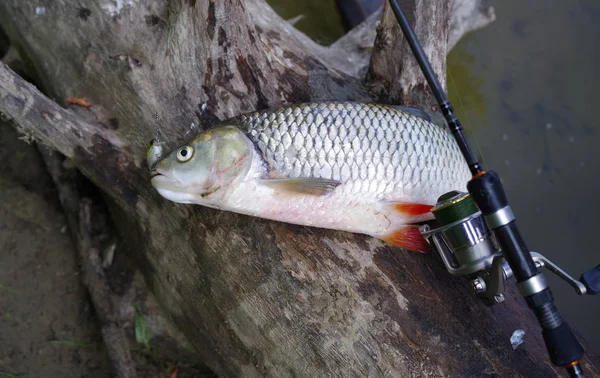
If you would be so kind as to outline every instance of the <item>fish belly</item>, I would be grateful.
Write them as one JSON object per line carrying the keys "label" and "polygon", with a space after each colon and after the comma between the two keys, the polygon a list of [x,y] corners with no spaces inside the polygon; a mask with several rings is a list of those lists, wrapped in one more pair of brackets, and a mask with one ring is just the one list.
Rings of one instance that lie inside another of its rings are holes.
{"label": "fish belly", "polygon": [[[386,202],[374,197],[352,194],[350,185],[341,184],[331,194],[324,196],[318,196],[281,192],[261,184],[259,180],[250,180],[239,184],[230,194],[223,209],[244,214],[293,224],[365,234],[381,239],[408,224],[427,220],[432,218],[431,213],[419,215],[411,215],[396,210],[394,205],[398,202]],[[399,198],[400,203],[415,203],[415,198]],[[420,202],[425,202],[424,197]]]}

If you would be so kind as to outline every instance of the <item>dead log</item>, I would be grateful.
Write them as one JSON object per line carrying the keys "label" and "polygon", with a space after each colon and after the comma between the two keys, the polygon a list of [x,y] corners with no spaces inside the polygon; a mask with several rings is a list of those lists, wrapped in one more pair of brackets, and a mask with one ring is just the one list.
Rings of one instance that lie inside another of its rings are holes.
{"label": "dead log", "polygon": [[[430,104],[422,78],[394,26],[386,7],[371,59],[366,89],[354,62],[338,58],[358,45],[319,46],[276,15],[263,0],[87,1],[85,8],[65,0],[58,0],[37,9],[19,0],[4,0],[0,5],[0,22],[21,54],[35,66],[35,77],[45,96],[2,65],[0,69],[0,114],[12,120],[18,129],[65,155],[110,198],[113,218],[159,301],[209,366],[220,376],[479,376],[483,375],[543,377],[559,375],[549,364],[536,321],[512,286],[504,304],[488,310],[476,300],[464,281],[450,277],[435,256],[409,253],[360,235],[289,225],[201,207],[175,204],[162,199],[151,187],[144,161],[145,146],[155,134],[154,113],[162,117],[158,134],[172,146],[195,133],[189,124],[205,125],[243,112],[290,102],[351,99]],[[442,0],[404,2],[437,72],[443,78],[451,15],[457,8]],[[517,327],[526,330],[526,343],[513,352],[508,339]],[[85,97],[92,107],[64,109],[66,97]],[[583,368],[594,371],[587,359]]]}

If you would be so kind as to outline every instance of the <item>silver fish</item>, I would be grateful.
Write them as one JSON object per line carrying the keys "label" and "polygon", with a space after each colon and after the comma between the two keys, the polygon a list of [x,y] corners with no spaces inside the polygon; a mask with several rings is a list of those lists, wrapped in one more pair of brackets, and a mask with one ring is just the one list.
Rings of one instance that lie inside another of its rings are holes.
{"label": "silver fish", "polygon": [[453,137],[446,131],[423,118],[389,105],[347,102],[301,104],[245,114],[223,122],[170,153],[157,166],[151,183],[162,196],[174,202],[198,204],[214,208],[290,223],[367,234],[404,248],[423,252],[429,249],[428,243],[423,239],[414,223],[433,218],[430,211],[439,196],[452,190],[465,191],[470,172]]}

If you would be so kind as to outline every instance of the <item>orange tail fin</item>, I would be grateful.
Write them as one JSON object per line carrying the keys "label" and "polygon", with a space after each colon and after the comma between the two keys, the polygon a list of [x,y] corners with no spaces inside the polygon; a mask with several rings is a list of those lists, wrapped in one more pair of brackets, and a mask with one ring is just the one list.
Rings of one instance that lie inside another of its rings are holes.
{"label": "orange tail fin", "polygon": [[399,212],[411,216],[416,216],[426,214],[430,212],[433,206],[424,204],[402,203],[394,203],[394,209]]}
{"label": "orange tail fin", "polygon": [[396,230],[389,234],[385,235],[382,239],[387,242],[404,249],[425,253],[429,252],[431,246],[423,237],[420,232],[418,226],[408,225]]}

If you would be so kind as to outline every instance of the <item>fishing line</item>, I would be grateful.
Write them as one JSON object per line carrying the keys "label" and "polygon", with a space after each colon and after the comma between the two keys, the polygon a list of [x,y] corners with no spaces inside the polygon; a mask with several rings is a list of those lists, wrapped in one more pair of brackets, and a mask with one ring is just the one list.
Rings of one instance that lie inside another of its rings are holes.
{"label": "fishing line", "polygon": [[[468,112],[462,101],[460,94],[458,90],[458,87],[455,82],[450,71],[448,71],[448,76],[454,87],[459,103],[461,109],[464,109],[464,112],[466,120],[466,124],[469,128],[473,128],[473,124],[470,119]],[[488,165],[485,158],[480,145],[476,136],[473,132],[471,135],[473,137],[477,150],[479,153],[479,157],[482,161],[484,166]]]}

